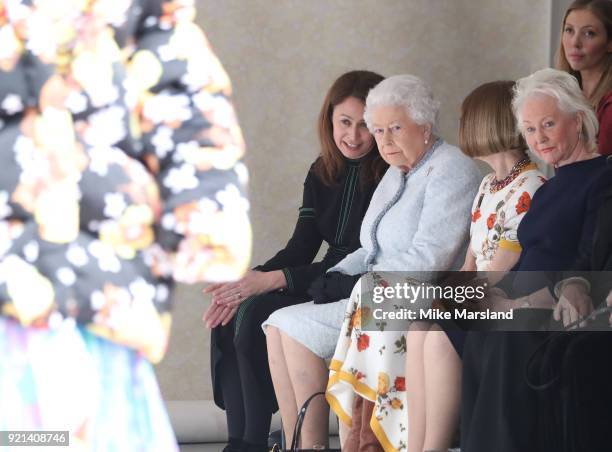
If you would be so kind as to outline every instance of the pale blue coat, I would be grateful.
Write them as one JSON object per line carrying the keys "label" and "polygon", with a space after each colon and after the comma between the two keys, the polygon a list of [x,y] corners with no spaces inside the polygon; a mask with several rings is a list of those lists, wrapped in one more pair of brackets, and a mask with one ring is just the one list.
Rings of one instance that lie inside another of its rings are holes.
{"label": "pale blue coat", "polygon": [[[443,142],[408,174],[393,166],[389,168],[376,189],[362,223],[360,238],[362,247],[350,254],[329,270],[353,275],[373,271],[424,271],[458,269],[463,262],[465,250],[469,239],[470,213],[482,176],[476,164],[456,147]],[[400,189],[402,178],[408,178],[397,202],[389,208],[388,203]],[[381,219],[375,231],[373,225],[382,209],[389,209]],[[377,251],[372,243],[374,233],[379,245]]]}

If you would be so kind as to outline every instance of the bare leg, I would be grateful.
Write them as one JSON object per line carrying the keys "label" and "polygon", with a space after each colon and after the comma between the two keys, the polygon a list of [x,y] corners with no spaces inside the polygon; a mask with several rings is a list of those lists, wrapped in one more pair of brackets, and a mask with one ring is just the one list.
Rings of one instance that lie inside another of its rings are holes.
{"label": "bare leg", "polygon": [[[325,391],[328,379],[328,369],[324,360],[317,356],[304,346],[281,331],[280,335],[286,363],[292,386],[295,392],[295,400],[299,408],[314,392]],[[316,444],[327,446],[329,433],[329,406],[323,396],[314,399],[309,406],[308,411],[303,423],[301,440],[301,448],[309,449]]]}
{"label": "bare leg", "polygon": [[292,439],[298,409],[295,397],[295,393],[290,379],[281,340],[281,333],[276,327],[270,326],[266,326],[266,336],[269,365],[274,389],[279,406],[285,436],[288,448]]}
{"label": "bare leg", "polygon": [[405,336],[407,345],[405,374],[406,386],[406,393],[408,409],[408,452],[422,452],[425,438],[426,419],[425,416],[425,374],[423,356],[424,344],[427,333],[427,328],[425,324],[420,322],[414,322]]}
{"label": "bare leg", "polygon": [[346,425],[340,420],[339,423],[339,437],[340,441],[341,449],[343,449],[347,438],[351,428]]}
{"label": "bare leg", "polygon": [[424,446],[424,450],[447,450],[451,445],[455,431],[458,426],[461,395],[461,380],[462,362],[446,334],[437,327],[433,327],[427,334],[424,346],[425,394],[426,431]]}

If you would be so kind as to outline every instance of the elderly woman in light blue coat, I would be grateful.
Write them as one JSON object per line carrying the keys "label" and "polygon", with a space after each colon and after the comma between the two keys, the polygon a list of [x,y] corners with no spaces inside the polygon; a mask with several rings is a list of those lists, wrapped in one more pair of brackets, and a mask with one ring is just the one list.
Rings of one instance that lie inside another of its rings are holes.
{"label": "elderly woman in light blue coat", "polygon": [[[365,121],[374,135],[383,158],[390,166],[374,194],[362,224],[360,239],[362,246],[328,271],[357,276],[372,271],[430,272],[460,268],[469,232],[469,211],[480,181],[480,173],[474,163],[457,148],[444,142],[436,133],[436,121],[439,104],[434,98],[429,87],[419,78],[409,75],[400,75],[386,79],[370,91],[366,101]],[[338,363],[351,347],[363,347],[351,339],[350,322],[352,305],[347,298],[327,304],[309,303],[278,310],[263,324],[267,334],[269,363],[286,434],[291,439],[297,410],[308,396],[317,391],[325,390],[328,382],[328,367],[324,361],[334,356],[328,397],[334,410],[345,424],[350,424],[351,404],[355,395],[371,400],[377,389],[377,382],[361,382],[374,391],[361,393],[354,388],[358,386],[337,377],[344,372]],[[302,432],[302,447],[306,448],[327,442],[327,405],[322,401],[312,408],[314,413],[306,418]],[[384,438],[376,435],[385,449],[399,448],[400,435],[383,434]],[[403,374],[404,356],[397,353],[398,371]]]}

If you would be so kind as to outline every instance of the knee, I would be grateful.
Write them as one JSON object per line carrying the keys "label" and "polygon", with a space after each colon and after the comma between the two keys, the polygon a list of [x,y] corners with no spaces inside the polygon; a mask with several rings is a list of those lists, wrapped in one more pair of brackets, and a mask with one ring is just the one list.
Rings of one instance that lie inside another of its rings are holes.
{"label": "knee", "polygon": [[281,341],[281,333],[279,329],[271,325],[266,325],[265,330],[266,342],[276,348],[280,345]]}
{"label": "knee", "polygon": [[268,353],[268,360],[271,370],[279,364],[286,362],[283,354],[281,338],[281,332],[275,327],[271,326],[267,326],[265,331]]}
{"label": "knee", "polygon": [[432,330],[426,333],[423,347],[425,356],[436,359],[441,358],[446,358],[451,354],[455,354],[454,348],[445,332],[440,330]]}
{"label": "knee", "polygon": [[234,325],[231,321],[228,325],[222,326],[220,325],[214,328],[211,333],[211,340],[223,353],[227,353],[234,352]]}
{"label": "knee", "polygon": [[427,336],[427,330],[423,324],[422,326],[422,322],[415,322],[410,328],[406,334],[406,344],[408,356],[418,356],[422,355],[424,346],[425,340]]}
{"label": "knee", "polygon": [[281,333],[279,329],[276,326],[272,325],[266,325],[264,330],[267,337],[271,338],[275,340],[279,338]]}
{"label": "knee", "polygon": [[266,326],[266,334],[273,329],[275,331],[280,335],[280,334],[288,323],[292,320],[290,315],[287,314],[286,310],[281,308],[271,313],[265,321],[264,323]]}
{"label": "knee", "polygon": [[266,326],[265,331],[266,345],[268,350],[277,353],[282,353],[282,346],[281,331],[277,328],[273,326]]}
{"label": "knee", "polygon": [[241,356],[249,357],[254,353],[258,353],[266,348],[265,337],[259,323],[252,325],[249,319],[245,319],[234,337],[233,343],[237,354]]}
{"label": "knee", "polygon": [[266,346],[265,345],[265,341],[258,340],[254,340],[253,335],[247,334],[242,334],[234,339],[234,347],[239,360],[246,358],[250,358],[261,353],[265,353]]}

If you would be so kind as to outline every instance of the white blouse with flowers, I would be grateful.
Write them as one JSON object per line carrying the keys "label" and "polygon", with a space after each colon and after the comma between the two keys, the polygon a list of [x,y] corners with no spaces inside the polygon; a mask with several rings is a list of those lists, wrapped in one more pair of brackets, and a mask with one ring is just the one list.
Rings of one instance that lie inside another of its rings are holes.
{"label": "white blouse with flowers", "polygon": [[491,184],[495,178],[494,173],[489,174],[483,179],[473,205],[470,232],[470,249],[476,260],[476,268],[483,271],[493,258],[498,248],[519,252],[521,248],[517,236],[518,225],[528,210],[534,193],[546,180],[535,164],[530,164],[519,174],[517,178],[505,187],[495,192],[491,193]]}

